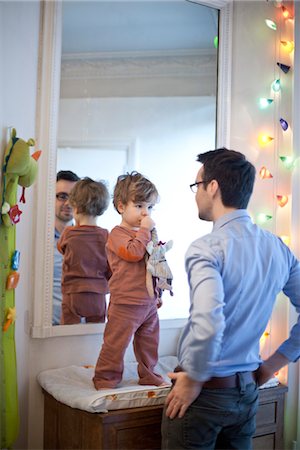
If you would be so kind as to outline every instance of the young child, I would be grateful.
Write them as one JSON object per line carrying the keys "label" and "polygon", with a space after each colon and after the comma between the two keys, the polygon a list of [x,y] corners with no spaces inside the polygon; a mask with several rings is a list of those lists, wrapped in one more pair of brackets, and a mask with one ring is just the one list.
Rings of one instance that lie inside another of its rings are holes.
{"label": "young child", "polygon": [[76,224],[65,228],[57,244],[57,248],[64,256],[62,270],[62,309],[61,324],[73,324],[80,323],[83,317],[88,322],[105,322],[106,312],[106,295],[108,291],[108,279],[110,275],[110,271],[106,255],[105,247],[109,231],[96,225],[97,217],[102,215],[109,205],[110,197],[108,190],[104,183],[94,181],[87,177],[76,183],[70,192],[69,202],[73,209],[73,213]]}
{"label": "young child", "polygon": [[109,235],[106,250],[112,275],[109,281],[110,297],[108,312],[108,320],[104,334],[104,340],[96,366],[93,381],[96,389],[115,388],[122,379],[124,364],[123,360],[125,352],[133,335],[133,346],[138,365],[139,385],[165,385],[163,377],[153,371],[158,359],[159,323],[157,311],[157,299],[150,297],[146,287],[146,247],[151,239],[151,231],[155,225],[151,217],[152,209],[158,199],[158,193],[156,187],[140,173],[132,172],[132,173],[119,176],[114,190],[113,205],[122,217],[120,226],[114,227]]}

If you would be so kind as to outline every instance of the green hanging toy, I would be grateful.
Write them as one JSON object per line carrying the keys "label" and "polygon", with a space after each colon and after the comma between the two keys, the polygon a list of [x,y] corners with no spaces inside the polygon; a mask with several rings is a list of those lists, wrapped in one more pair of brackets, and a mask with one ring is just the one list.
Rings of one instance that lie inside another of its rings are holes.
{"label": "green hanging toy", "polygon": [[[37,173],[37,161],[41,153],[40,150],[30,155],[30,147],[36,143],[32,138],[26,142],[16,136],[16,131],[13,127],[10,139],[5,150],[2,168],[0,231],[1,304],[0,311],[1,328],[0,335],[1,352],[0,382],[1,411],[0,412],[1,448],[10,448],[17,438],[19,426],[16,353],[15,342],[15,327],[14,323],[17,315],[15,305],[15,289],[19,280],[19,264],[20,252],[15,249],[16,233],[16,224],[20,221],[21,211],[18,204],[25,203],[25,189],[34,183]],[[22,186],[22,194],[19,203],[17,200],[17,186]]]}

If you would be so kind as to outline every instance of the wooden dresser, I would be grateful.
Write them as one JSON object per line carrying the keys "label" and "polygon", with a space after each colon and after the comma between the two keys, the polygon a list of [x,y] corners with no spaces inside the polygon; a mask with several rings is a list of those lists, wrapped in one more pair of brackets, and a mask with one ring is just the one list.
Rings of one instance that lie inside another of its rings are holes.
{"label": "wooden dresser", "polygon": [[[80,410],[71,408],[57,401],[44,390],[45,401],[44,412],[44,449],[64,449],[139,450],[153,450],[160,449],[161,438],[160,428],[163,406],[155,406],[118,410],[105,413],[90,413]],[[257,415],[257,427],[253,444],[254,450],[283,449],[283,429],[284,395],[287,390],[286,386],[280,385],[276,387],[260,390],[259,395],[259,407]]]}

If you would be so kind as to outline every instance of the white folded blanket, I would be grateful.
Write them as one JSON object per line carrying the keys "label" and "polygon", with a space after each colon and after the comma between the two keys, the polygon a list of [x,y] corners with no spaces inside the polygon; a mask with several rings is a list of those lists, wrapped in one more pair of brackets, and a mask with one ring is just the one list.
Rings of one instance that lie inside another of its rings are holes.
{"label": "white folded blanket", "polygon": [[[167,376],[167,372],[172,372],[178,364],[178,359],[174,356],[165,356],[160,358],[155,371],[161,375],[169,385],[161,387],[153,386],[142,386],[138,384],[137,367],[137,362],[126,363],[123,376],[123,379],[118,388],[97,391],[94,387],[92,380],[94,373],[94,367],[71,366],[55,369],[47,370],[40,373],[37,378],[40,385],[57,400],[71,407],[94,413],[105,412],[113,410],[163,404],[170,389],[170,381]],[[261,389],[276,386],[279,382],[277,378],[273,378],[259,388]]]}
{"label": "white folded blanket", "polygon": [[118,388],[97,391],[94,387],[92,380],[94,373],[94,367],[71,366],[55,369],[47,370],[40,373],[37,378],[40,385],[57,400],[71,407],[95,413],[104,412],[111,410],[163,404],[170,389],[170,381],[166,373],[174,370],[178,363],[177,357],[173,356],[160,357],[155,371],[161,375],[169,385],[161,387],[153,386],[142,386],[138,384],[137,363],[135,362],[126,363],[123,375],[123,379]]}

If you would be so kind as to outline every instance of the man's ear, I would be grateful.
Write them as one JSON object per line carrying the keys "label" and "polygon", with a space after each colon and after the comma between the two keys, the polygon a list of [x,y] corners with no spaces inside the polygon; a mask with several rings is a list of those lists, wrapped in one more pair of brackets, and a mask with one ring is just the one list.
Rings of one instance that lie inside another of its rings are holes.
{"label": "man's ear", "polygon": [[214,179],[210,181],[209,186],[210,192],[213,197],[215,197],[218,192],[219,194],[219,185],[217,180]]}

